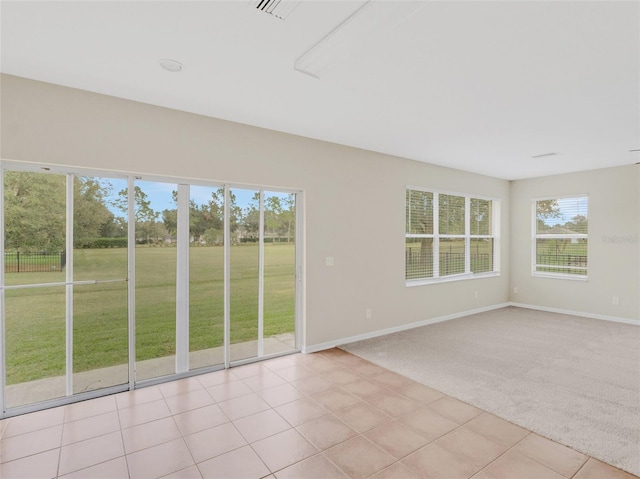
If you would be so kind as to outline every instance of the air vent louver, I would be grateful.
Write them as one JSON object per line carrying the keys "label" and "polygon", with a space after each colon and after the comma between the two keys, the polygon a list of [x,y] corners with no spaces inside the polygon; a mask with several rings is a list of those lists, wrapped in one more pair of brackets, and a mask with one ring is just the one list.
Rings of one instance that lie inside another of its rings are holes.
{"label": "air vent louver", "polygon": [[283,20],[298,6],[301,0],[252,0],[249,6],[280,19]]}

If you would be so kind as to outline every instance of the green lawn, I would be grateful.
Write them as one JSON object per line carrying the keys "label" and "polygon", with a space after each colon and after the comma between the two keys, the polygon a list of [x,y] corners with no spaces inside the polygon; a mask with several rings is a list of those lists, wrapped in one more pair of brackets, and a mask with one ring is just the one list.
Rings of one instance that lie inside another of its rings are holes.
{"label": "green lawn", "polygon": [[[65,286],[10,290],[5,291],[6,355],[7,385],[65,374]],[[127,363],[127,282],[118,282],[75,286],[73,306],[74,316],[74,372]],[[137,247],[136,252],[136,360],[142,360],[175,354],[176,264],[176,249],[172,247]],[[222,346],[223,338],[223,247],[191,247],[190,252],[190,351]],[[264,337],[294,331],[295,289],[295,250],[292,244],[265,244],[265,282]],[[231,343],[241,342],[257,338],[258,305],[258,247],[255,243],[231,247]],[[76,250],[74,261],[74,279],[79,280],[100,279],[126,279],[126,249]],[[9,273],[5,275],[7,284],[34,284],[64,281],[64,272],[44,273]]]}
{"label": "green lawn", "polygon": [[[583,275],[587,274],[587,239],[572,240],[556,239],[546,239],[538,238],[536,242],[536,260],[537,266],[536,271],[541,272],[562,273],[566,274]],[[574,269],[576,268],[585,268],[583,269]]]}

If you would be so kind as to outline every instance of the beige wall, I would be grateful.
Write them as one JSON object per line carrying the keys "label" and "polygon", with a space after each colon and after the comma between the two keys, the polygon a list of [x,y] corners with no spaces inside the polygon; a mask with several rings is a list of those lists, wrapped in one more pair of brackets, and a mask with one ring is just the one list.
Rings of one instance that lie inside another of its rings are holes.
{"label": "beige wall", "polygon": [[[511,182],[511,301],[526,304],[633,320],[640,320],[640,165],[619,167]],[[587,282],[537,277],[531,276],[532,234],[532,198],[574,195],[588,194],[589,200],[588,278]],[[613,296],[619,297],[619,305],[612,305]],[[513,294],[513,286],[518,288],[518,294]]]}
{"label": "beige wall", "polygon": [[[309,347],[343,338],[503,303],[509,300],[509,182],[492,178],[314,140],[10,76],[2,76],[1,157],[6,159],[208,180],[299,189],[305,192],[306,246],[306,314],[305,345]],[[406,184],[502,198],[502,275],[497,277],[406,288],[404,278],[404,202]],[[335,258],[335,267],[324,266],[327,255]],[[366,308],[372,308],[373,318],[365,319]]]}

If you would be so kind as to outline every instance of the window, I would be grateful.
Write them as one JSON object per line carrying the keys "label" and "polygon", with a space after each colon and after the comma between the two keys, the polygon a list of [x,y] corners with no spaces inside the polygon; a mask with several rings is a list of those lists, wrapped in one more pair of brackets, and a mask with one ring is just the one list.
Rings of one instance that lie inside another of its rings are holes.
{"label": "window", "polygon": [[535,224],[533,230],[535,231],[533,251],[533,274],[540,276],[564,277],[578,279],[586,279],[587,273],[588,215],[588,198],[584,196],[574,197],[550,198],[534,200],[534,218]]}
{"label": "window", "polygon": [[477,274],[498,272],[497,247],[499,216],[499,202],[491,199],[473,197],[466,195],[446,193],[411,188],[406,190],[405,269],[405,276],[408,285],[423,284],[427,282],[470,278]]}

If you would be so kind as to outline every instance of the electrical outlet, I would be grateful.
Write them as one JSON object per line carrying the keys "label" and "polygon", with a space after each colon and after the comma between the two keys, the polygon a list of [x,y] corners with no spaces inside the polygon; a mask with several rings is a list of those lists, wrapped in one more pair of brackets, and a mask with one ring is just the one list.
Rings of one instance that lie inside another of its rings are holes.
{"label": "electrical outlet", "polygon": [[619,297],[615,296],[613,296],[612,299],[612,305],[614,305],[618,306],[619,304]]}
{"label": "electrical outlet", "polygon": [[477,299],[479,298],[479,294],[478,291],[475,291],[474,294],[474,298]]}
{"label": "electrical outlet", "polygon": [[518,294],[518,287],[514,287],[513,289],[513,293],[516,294]]}
{"label": "electrical outlet", "polygon": [[366,317],[367,319],[371,319],[372,317],[372,310],[371,308],[367,308],[365,312]]}

